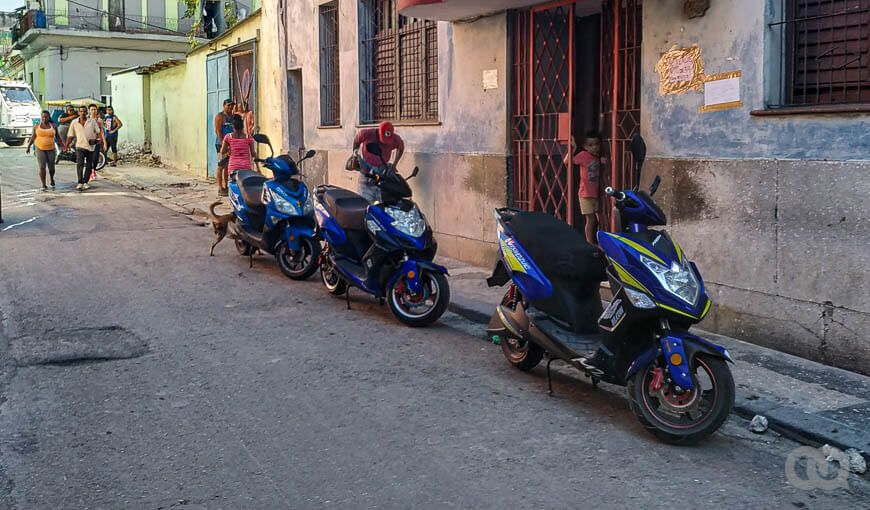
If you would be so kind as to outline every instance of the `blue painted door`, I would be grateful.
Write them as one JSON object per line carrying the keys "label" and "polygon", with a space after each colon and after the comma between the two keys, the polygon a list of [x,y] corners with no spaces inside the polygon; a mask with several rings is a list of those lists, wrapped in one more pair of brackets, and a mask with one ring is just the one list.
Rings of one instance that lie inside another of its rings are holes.
{"label": "blue painted door", "polygon": [[208,56],[206,63],[207,97],[207,107],[206,130],[208,134],[208,175],[211,177],[215,176],[218,160],[215,146],[218,142],[214,129],[214,118],[223,108],[223,101],[230,97],[229,55],[226,51]]}

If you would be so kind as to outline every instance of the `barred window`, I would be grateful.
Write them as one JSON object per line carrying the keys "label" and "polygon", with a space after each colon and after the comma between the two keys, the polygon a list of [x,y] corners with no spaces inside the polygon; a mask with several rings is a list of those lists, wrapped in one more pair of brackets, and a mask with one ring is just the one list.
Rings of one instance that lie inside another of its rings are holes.
{"label": "barred window", "polygon": [[779,0],[780,20],[770,24],[783,59],[780,63],[779,98],[774,98],[773,106],[795,107],[810,106],[842,105],[870,103],[870,0]]}
{"label": "barred window", "polygon": [[322,126],[340,126],[340,110],[339,37],[338,1],[334,1],[319,7],[319,19],[320,77],[320,113]]}
{"label": "barred window", "polygon": [[384,121],[438,121],[438,70],[437,23],[396,15],[396,0],[361,0],[359,5],[360,31],[360,117],[363,124]]}

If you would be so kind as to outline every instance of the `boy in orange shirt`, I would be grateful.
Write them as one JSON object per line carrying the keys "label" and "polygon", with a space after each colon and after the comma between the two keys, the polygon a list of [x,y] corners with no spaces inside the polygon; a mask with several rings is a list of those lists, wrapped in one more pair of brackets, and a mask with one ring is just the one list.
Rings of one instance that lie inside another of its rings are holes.
{"label": "boy in orange shirt", "polygon": [[[579,200],[581,211],[585,221],[585,232],[587,240],[592,246],[597,246],[598,217],[597,216],[601,166],[600,161],[601,135],[594,131],[590,131],[586,135],[582,151],[575,153],[572,162],[580,167],[580,179]],[[572,135],[571,140],[571,154],[576,150],[576,142]],[[566,165],[568,158],[566,155]]]}

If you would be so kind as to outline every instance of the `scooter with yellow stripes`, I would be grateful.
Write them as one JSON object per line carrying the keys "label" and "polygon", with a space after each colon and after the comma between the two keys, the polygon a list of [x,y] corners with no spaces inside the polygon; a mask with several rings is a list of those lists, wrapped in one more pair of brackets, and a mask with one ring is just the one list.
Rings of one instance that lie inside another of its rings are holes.
{"label": "scooter with yellow stripes", "polygon": [[[657,176],[649,192],[632,189],[619,191],[608,188],[605,193],[613,199],[619,227],[615,232],[598,232],[599,250],[588,244],[580,232],[549,214],[508,209],[495,210],[500,257],[488,285],[509,286],[488,327],[492,339],[500,344],[507,360],[519,370],[532,371],[546,356],[548,383],[551,395],[550,363],[558,360],[571,365],[590,377],[595,385],[602,381],[626,387],[631,409],[646,428],[661,439],[674,444],[695,444],[716,431],[725,422],[734,402],[736,388],[727,362],[733,362],[727,350],[688,331],[705,317],[711,305],[699,270],[664,229],[667,217],[652,199],[661,181]],[[638,184],[646,149],[639,135],[631,142]],[[599,293],[600,282],[609,280],[612,298],[605,310]]]}

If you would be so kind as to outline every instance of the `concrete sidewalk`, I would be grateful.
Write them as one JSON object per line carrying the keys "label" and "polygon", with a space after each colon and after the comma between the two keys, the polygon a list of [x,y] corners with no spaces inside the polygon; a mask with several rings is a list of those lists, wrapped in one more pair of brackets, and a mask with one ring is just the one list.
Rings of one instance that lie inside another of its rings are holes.
{"label": "concrete sidewalk", "polygon": [[[697,333],[728,348],[735,360],[732,368],[738,391],[735,413],[749,420],[757,414],[766,416],[773,430],[812,446],[831,445],[844,450],[855,447],[866,459],[870,459],[870,378],[734,339],[709,333],[698,328]],[[227,198],[219,199],[214,181],[195,177],[169,169],[126,165],[118,167],[107,167],[101,174],[106,178],[139,192],[144,196],[188,216],[199,224],[206,224],[208,204],[220,199],[225,205],[218,209],[225,212],[229,207]],[[439,258],[438,262],[449,268],[452,300],[450,310],[478,325],[481,338],[485,338],[484,328],[504,292],[503,288],[489,288],[485,281],[492,269],[471,266],[454,260]]]}

